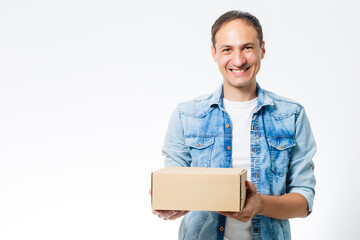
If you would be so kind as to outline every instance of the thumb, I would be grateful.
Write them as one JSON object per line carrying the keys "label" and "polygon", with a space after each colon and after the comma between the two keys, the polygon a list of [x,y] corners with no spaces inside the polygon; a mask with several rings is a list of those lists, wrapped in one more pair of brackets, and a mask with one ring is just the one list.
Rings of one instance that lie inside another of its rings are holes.
{"label": "thumb", "polygon": [[249,181],[246,181],[246,186],[249,192],[249,194],[252,194],[257,192],[257,189],[254,183]]}

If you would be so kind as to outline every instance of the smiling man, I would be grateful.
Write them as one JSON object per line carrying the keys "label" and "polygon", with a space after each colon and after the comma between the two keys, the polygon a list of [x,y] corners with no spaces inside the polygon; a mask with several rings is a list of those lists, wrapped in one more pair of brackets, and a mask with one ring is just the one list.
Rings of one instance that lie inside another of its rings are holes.
{"label": "smiling man", "polygon": [[248,13],[239,11],[230,11],[219,17],[212,27],[212,55],[223,77],[222,85],[213,93],[178,105],[172,115],[167,133],[163,150],[166,166],[240,168],[248,168],[247,197],[245,206],[242,212],[166,211],[154,211],[159,217],[170,220],[184,216],[179,232],[179,239],[217,240],[222,239],[233,240],[242,239],[291,239],[289,218],[306,217],[312,210],[315,188],[314,165],[312,160],[316,147],[311,128],[303,107],[298,103],[260,88],[256,78],[261,66],[261,61],[265,55],[265,43],[263,39],[262,28],[257,18]]}

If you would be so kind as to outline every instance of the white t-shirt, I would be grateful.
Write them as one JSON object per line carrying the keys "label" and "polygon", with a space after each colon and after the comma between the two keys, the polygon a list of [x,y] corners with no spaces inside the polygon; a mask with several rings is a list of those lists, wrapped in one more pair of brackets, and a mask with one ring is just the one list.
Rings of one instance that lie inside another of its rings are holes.
{"label": "white t-shirt", "polygon": [[[223,100],[225,109],[229,115],[232,125],[232,168],[246,168],[248,173],[247,177],[250,181],[251,171],[250,146],[250,137],[251,123],[252,115],[257,105],[257,98],[249,101],[243,102],[234,102],[224,99]],[[245,223],[228,217],[226,219],[224,238],[226,240],[248,240],[252,239],[251,232],[251,220]]]}

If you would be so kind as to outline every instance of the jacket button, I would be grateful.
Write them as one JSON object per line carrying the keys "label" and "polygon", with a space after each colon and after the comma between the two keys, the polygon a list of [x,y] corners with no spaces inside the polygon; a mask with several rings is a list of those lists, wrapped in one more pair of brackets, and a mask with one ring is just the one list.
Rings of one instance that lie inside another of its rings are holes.
{"label": "jacket button", "polygon": [[224,227],[220,227],[219,229],[222,233],[224,231]]}
{"label": "jacket button", "polygon": [[254,229],[255,232],[258,232],[258,228],[256,226]]}
{"label": "jacket button", "polygon": [[199,143],[196,145],[200,147],[201,145],[201,143]]}
{"label": "jacket button", "polygon": [[227,150],[231,150],[231,147],[229,146],[228,145]]}
{"label": "jacket button", "polygon": [[279,147],[282,149],[285,147],[282,145]]}
{"label": "jacket button", "polygon": [[255,149],[254,147],[253,152],[256,153],[256,148]]}
{"label": "jacket button", "polygon": [[226,124],[225,127],[228,128],[229,128],[229,124]]}

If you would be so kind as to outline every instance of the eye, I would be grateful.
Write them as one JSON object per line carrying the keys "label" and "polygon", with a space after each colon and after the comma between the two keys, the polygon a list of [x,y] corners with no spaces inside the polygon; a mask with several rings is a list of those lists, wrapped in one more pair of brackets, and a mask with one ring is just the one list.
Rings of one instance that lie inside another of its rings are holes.
{"label": "eye", "polygon": [[226,48],[222,50],[222,52],[227,53],[231,52],[231,49],[230,48]]}
{"label": "eye", "polygon": [[245,45],[244,50],[250,50],[254,48],[251,46],[246,46]]}

